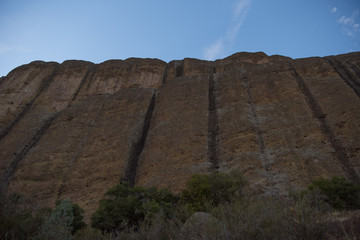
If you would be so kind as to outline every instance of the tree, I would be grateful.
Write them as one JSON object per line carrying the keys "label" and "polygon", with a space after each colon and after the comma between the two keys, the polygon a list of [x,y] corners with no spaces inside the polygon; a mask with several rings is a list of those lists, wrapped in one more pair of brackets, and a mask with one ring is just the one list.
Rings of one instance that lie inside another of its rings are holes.
{"label": "tree", "polygon": [[333,176],[331,179],[319,178],[313,181],[311,185],[308,186],[309,191],[314,191],[318,189],[326,196],[325,201],[329,203],[333,207],[337,209],[353,209],[360,208],[360,200],[359,196],[360,186],[348,181],[343,177]]}
{"label": "tree", "polygon": [[83,215],[84,211],[78,204],[74,203],[72,203],[72,212],[74,217],[73,220],[72,224],[71,224],[73,228],[72,230],[72,234],[74,234],[79,230],[85,227],[86,227],[86,223],[82,220],[84,219]]}
{"label": "tree", "polygon": [[166,217],[169,217],[175,209],[174,205],[177,200],[175,196],[166,190],[158,190],[154,188],[131,187],[129,183],[123,182],[109,189],[106,194],[106,198],[101,200],[98,209],[91,218],[92,227],[100,229],[103,232],[114,232],[128,228],[137,228],[142,221],[147,221],[151,222],[155,214],[162,211]]}
{"label": "tree", "polygon": [[73,229],[72,222],[73,224],[74,216],[72,209],[72,204],[69,198],[61,201],[51,213],[50,217],[48,218],[42,226],[40,231],[35,239],[38,240],[48,240],[52,239],[57,240],[65,240],[69,239],[69,240],[73,239],[72,233]]}
{"label": "tree", "polygon": [[186,185],[186,189],[183,190],[181,198],[183,202],[189,206],[191,210],[196,211],[206,211],[207,205],[216,206],[221,203],[225,202],[229,202],[236,196],[240,197],[242,189],[246,182],[242,176],[238,173],[233,173],[229,174],[223,173],[213,172],[210,174],[196,174],[188,181]]}
{"label": "tree", "polygon": [[32,216],[30,211],[21,208],[22,198],[20,194],[15,193],[9,194],[5,194],[4,192],[0,192],[0,239],[25,239],[33,233],[31,228],[32,222]]}

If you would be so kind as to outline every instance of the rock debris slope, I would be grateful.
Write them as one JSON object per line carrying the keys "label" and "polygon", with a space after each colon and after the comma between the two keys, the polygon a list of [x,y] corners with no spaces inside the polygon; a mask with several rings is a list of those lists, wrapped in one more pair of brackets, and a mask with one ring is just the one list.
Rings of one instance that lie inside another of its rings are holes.
{"label": "rock debris slope", "polygon": [[53,206],[56,199],[69,198],[85,209],[88,218],[97,207],[98,202],[109,187],[125,179],[136,185],[166,187],[178,193],[193,174],[238,169],[248,180],[247,194],[274,196],[286,194],[289,190],[303,187],[319,176],[341,175],[359,183],[360,167],[360,52],[321,58],[292,59],[281,56],[268,56],[263,53],[237,53],[229,57],[215,61],[205,61],[188,58],[167,63],[156,59],[142,59],[112,60],[99,64],[82,61],[66,61],[62,64],[38,61],[16,68],[0,81],[0,169],[2,190],[22,192],[33,207]]}

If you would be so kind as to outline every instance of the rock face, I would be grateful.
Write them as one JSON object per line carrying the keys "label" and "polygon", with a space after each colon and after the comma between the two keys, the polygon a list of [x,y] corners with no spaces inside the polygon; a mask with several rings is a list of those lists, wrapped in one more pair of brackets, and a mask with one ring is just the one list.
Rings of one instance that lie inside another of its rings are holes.
{"label": "rock face", "polygon": [[125,179],[137,185],[167,187],[178,193],[193,174],[214,171],[230,171],[234,169],[241,171],[249,182],[245,194],[276,196],[285,194],[289,191],[307,186],[314,178],[341,175],[360,184],[360,52],[322,58],[291,59],[283,56],[268,56],[263,53],[238,53],[215,62],[187,58],[166,63],[156,59],[142,59],[112,60],[99,64],[81,61],[66,61],[62,64],[38,61],[16,68],[0,81],[0,159],[1,189],[5,191],[16,191],[22,193],[33,207],[54,206],[56,199],[69,198],[85,209],[87,220],[96,209],[99,201],[108,188]]}

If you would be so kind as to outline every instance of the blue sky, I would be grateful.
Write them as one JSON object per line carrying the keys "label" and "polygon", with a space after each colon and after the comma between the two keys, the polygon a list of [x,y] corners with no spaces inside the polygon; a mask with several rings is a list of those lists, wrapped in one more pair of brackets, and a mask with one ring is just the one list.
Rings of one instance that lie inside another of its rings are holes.
{"label": "blue sky", "polygon": [[296,58],[331,55],[360,50],[360,0],[206,0],[184,0],[180,1],[166,0],[9,0],[0,0],[0,76],[4,76],[15,67],[37,60],[62,62],[69,59],[80,59],[99,63],[109,59],[125,59],[129,57],[157,58],[167,61],[189,57],[211,60],[225,57],[236,52],[246,51],[251,52],[262,51],[269,55],[278,54]]}

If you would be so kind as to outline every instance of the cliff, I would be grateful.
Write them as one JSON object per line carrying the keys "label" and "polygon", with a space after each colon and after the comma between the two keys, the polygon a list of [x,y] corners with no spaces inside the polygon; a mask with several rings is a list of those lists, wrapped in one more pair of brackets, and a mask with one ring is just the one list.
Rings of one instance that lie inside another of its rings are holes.
{"label": "cliff", "polygon": [[94,212],[99,201],[108,188],[125,179],[136,185],[166,187],[178,193],[193,174],[238,169],[249,182],[245,194],[276,196],[307,186],[314,178],[340,175],[359,183],[360,165],[360,52],[322,58],[291,59],[283,56],[268,56],[263,53],[237,53],[224,59],[213,61],[205,61],[188,58],[167,63],[156,59],[142,59],[112,60],[99,64],[82,61],[66,61],[62,63],[36,61],[16,68],[0,81],[0,169],[2,190],[21,192],[34,208],[54,205],[56,199],[70,198],[85,209],[87,218]]}

